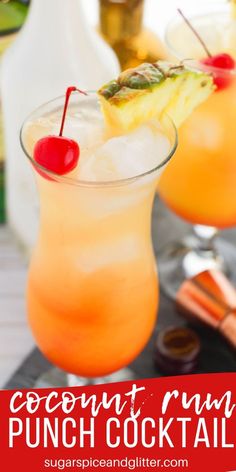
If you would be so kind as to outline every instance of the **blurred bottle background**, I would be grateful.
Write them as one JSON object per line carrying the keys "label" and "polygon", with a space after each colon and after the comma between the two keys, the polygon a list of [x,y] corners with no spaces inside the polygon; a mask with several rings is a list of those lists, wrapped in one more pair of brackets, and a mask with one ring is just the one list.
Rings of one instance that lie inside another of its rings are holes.
{"label": "blurred bottle background", "polygon": [[162,41],[155,33],[145,27],[143,23],[144,9],[144,0],[99,0],[99,28],[101,33],[115,51],[119,59],[122,70],[136,66],[143,62],[153,62],[160,59],[164,59],[167,54]]}
{"label": "blurred bottle background", "polygon": [[[27,13],[29,4],[29,0],[6,0],[4,1],[0,1],[0,60],[3,53],[16,37],[16,35],[25,20]],[[0,101],[0,223],[5,222],[5,209],[4,186],[4,153],[3,130],[2,120],[1,105]]]}
{"label": "blurred bottle background", "polygon": [[30,167],[21,149],[19,139],[20,127],[27,116],[36,108],[43,103],[63,94],[69,85],[76,85],[82,89],[95,90],[103,83],[110,80],[119,73],[120,69],[116,55],[98,33],[88,23],[83,10],[83,3],[79,0],[31,0],[28,16],[23,28],[14,43],[3,56],[1,68],[1,89],[6,157],[6,185],[7,219],[16,236],[26,250],[30,250],[35,241],[38,223],[38,199]]}

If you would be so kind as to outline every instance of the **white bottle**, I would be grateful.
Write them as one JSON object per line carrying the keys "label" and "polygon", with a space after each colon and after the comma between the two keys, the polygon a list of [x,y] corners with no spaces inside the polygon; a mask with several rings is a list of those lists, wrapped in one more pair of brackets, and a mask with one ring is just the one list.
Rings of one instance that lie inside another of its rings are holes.
{"label": "white bottle", "polygon": [[38,106],[51,99],[63,94],[68,85],[76,85],[80,88],[90,90],[96,89],[119,73],[119,64],[113,52],[97,33],[88,26],[82,10],[81,0],[31,0],[31,5],[27,20],[15,42],[5,54],[1,67],[1,87],[6,156],[6,185],[8,221],[21,243],[29,250],[34,243],[37,231],[38,217],[38,201],[34,181],[30,167],[20,147],[19,136],[21,126],[25,118]]}

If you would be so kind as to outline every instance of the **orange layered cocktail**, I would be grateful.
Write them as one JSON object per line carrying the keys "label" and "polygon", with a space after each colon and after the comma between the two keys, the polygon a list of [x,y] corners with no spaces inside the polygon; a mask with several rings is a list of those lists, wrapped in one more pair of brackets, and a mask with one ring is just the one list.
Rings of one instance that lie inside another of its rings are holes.
{"label": "orange layered cocktail", "polygon": [[[151,240],[151,216],[153,200],[160,174],[176,149],[177,142],[176,129],[171,119],[166,114],[166,109],[175,116],[176,123],[188,115],[188,106],[178,114],[179,107],[174,98],[186,92],[183,84],[194,81],[199,96],[194,105],[206,98],[212,91],[212,79],[204,74],[189,70],[185,66],[147,64],[123,74],[117,79],[106,85],[96,94],[89,94],[71,87],[67,91],[63,112],[64,99],[57,99],[38,109],[24,124],[21,136],[22,145],[34,169],[40,196],[40,224],[39,235],[30,265],[27,298],[29,322],[38,345],[50,361],[68,372],[85,377],[99,377],[113,372],[129,364],[140,352],[148,341],[155,323],[158,305],[158,285],[156,265]],[[80,92],[73,95],[68,112],[67,107],[71,92]]]}
{"label": "orange layered cocktail", "polygon": [[[175,148],[175,130],[168,118],[161,129],[158,124],[142,127],[128,137],[104,138],[103,124],[96,97],[90,96],[77,99],[71,107],[67,118],[65,132],[79,141],[81,149],[80,166],[66,176],[51,175],[45,170],[41,174],[36,170],[41,209],[39,238],[31,262],[28,287],[28,304],[29,322],[38,345],[49,360],[67,371],[88,377],[100,376],[117,370],[132,361],[143,348],[150,336],[156,319],[158,303],[157,275],[151,240],[151,209],[159,174]],[[62,101],[58,100],[41,109],[25,126],[23,133],[24,147],[32,157],[33,147],[39,138],[54,131],[59,125]]]}
{"label": "orange layered cocktail", "polygon": [[[162,177],[159,189],[161,197],[172,210],[180,216],[191,223],[225,228],[236,224],[236,201],[235,194],[236,160],[235,152],[236,146],[236,135],[235,131],[236,115],[236,67],[232,65],[230,69],[217,67],[217,63],[209,65],[198,62],[196,66],[208,71],[216,77],[216,89],[209,99],[200,105],[179,129],[179,147],[174,159]],[[231,20],[228,12],[214,13],[214,9],[212,14],[191,18],[191,22],[204,40],[212,54],[229,54],[236,59],[236,21]],[[173,22],[167,32],[167,40],[174,53],[182,58],[203,58],[205,53],[201,45],[188,26],[180,21]]]}
{"label": "orange layered cocktail", "polygon": [[177,215],[193,225],[193,232],[180,241],[175,241],[163,250],[160,259],[161,282],[165,290],[171,297],[175,297],[177,290],[186,277],[190,277],[208,269],[222,270],[234,277],[236,253],[234,247],[220,238],[215,238],[219,229],[231,227],[236,224],[236,201],[235,194],[236,160],[235,154],[236,144],[235,124],[236,117],[236,22],[231,16],[230,3],[219,6],[209,5],[199,6],[199,14],[194,16],[180,10],[167,29],[166,39],[172,54],[198,70],[207,72],[213,77],[215,89],[211,96],[198,107],[179,128],[179,146],[175,157],[161,177],[158,190],[161,197],[169,208]]}

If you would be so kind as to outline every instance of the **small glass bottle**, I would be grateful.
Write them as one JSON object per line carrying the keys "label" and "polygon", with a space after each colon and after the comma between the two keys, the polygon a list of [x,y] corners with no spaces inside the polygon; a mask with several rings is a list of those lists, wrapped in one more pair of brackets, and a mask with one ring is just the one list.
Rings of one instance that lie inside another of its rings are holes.
{"label": "small glass bottle", "polygon": [[143,62],[154,62],[160,59],[164,59],[167,54],[161,41],[155,33],[143,27],[143,20],[144,0],[99,0],[100,31],[103,36],[112,47],[118,56],[122,70],[136,66]]}

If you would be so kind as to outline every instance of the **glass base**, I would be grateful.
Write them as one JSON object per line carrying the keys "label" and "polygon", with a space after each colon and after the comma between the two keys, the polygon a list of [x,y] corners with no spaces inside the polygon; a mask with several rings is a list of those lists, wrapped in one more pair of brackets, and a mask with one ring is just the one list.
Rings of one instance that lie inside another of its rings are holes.
{"label": "glass base", "polygon": [[175,300],[176,294],[181,285],[186,278],[190,278],[205,270],[217,269],[225,273],[229,277],[231,281],[236,283],[236,247],[221,238],[217,238],[214,242],[214,247],[210,250],[199,250],[198,242],[194,235],[189,235],[181,241],[175,242],[163,248],[158,255],[158,262],[160,285],[163,292],[170,298]]}
{"label": "glass base", "polygon": [[135,380],[135,374],[131,369],[127,368],[122,369],[110,375],[104,377],[94,378],[89,378],[79,377],[73,374],[69,374],[57,368],[52,368],[40,376],[35,383],[34,388],[41,388],[64,387],[81,386],[94,385],[118,382],[122,381],[131,380]]}

